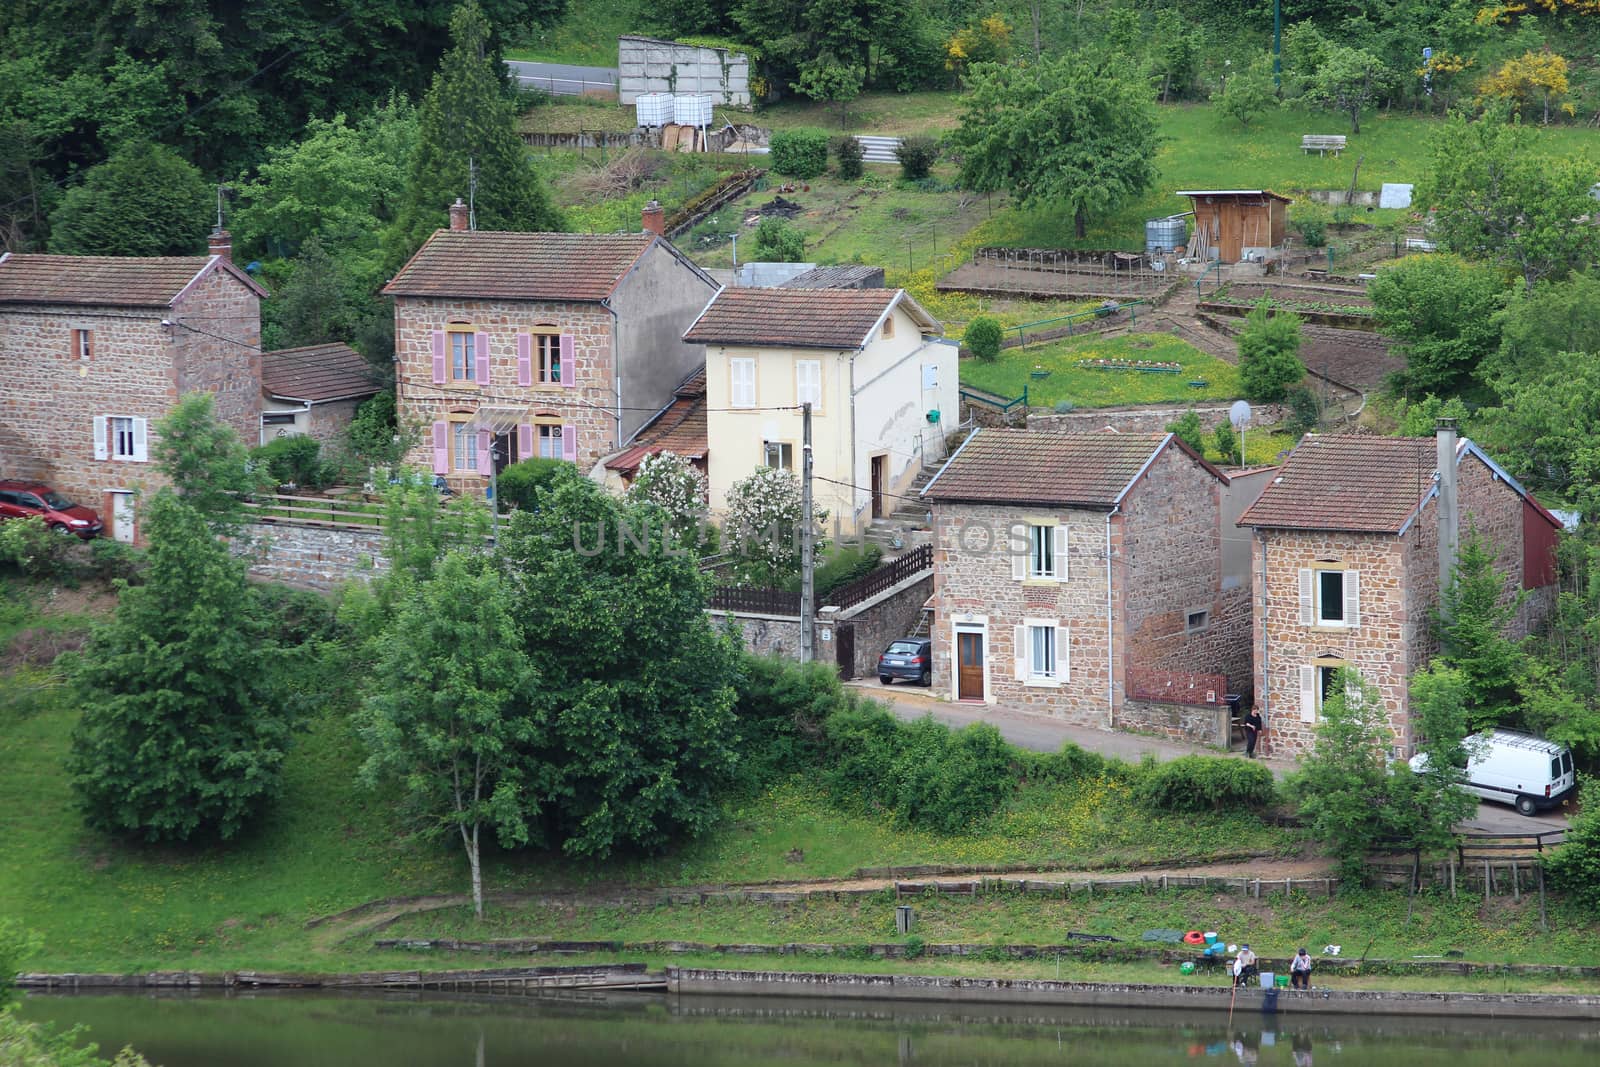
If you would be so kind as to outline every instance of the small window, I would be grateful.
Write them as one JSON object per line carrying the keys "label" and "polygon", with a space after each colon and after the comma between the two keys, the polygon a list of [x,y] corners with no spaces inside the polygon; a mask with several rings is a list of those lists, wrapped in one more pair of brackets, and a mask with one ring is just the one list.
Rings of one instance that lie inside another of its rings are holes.
{"label": "small window", "polygon": [[1209,612],[1205,610],[1187,612],[1186,621],[1186,631],[1191,632],[1205,629],[1209,621]]}
{"label": "small window", "polygon": [[1550,776],[1551,780],[1559,779],[1562,776],[1561,763],[1560,757],[1556,757],[1551,759],[1550,770]]}
{"label": "small window", "polygon": [[472,332],[464,330],[452,330],[449,334],[449,339],[451,366],[451,380],[456,381],[473,381],[475,372],[475,338]]}
{"label": "small window", "polygon": [[1030,677],[1043,680],[1055,680],[1057,673],[1056,662],[1056,628],[1052,626],[1042,626],[1034,625],[1028,627],[1030,650],[1029,673]]}
{"label": "small window", "polygon": [[135,420],[130,417],[111,417],[109,421],[111,437],[111,454],[114,459],[123,460],[133,460],[136,455],[135,432]]}
{"label": "small window", "polygon": [[263,412],[262,417],[262,425],[292,425],[296,422],[297,413],[289,411],[281,412]]}
{"label": "small window", "polygon": [[560,355],[560,335],[550,334],[535,334],[533,338],[537,371],[537,383],[542,384],[560,384],[562,380],[562,369]]}
{"label": "small window", "polygon": [[892,311],[885,319],[881,331],[881,335],[883,339],[892,339],[895,335],[895,317]]}
{"label": "small window", "polygon": [[1028,529],[1029,550],[1028,573],[1029,578],[1053,578],[1056,573],[1054,546],[1056,526],[1030,525]]}
{"label": "small window", "polygon": [[763,465],[774,469],[787,470],[793,470],[793,463],[792,444],[784,442],[769,442],[763,442]]}
{"label": "small window", "polygon": [[756,406],[755,360],[751,358],[729,358],[730,382],[730,403],[733,408],[751,408]]}
{"label": "small window", "polygon": [[1317,683],[1316,694],[1317,700],[1316,704],[1319,714],[1326,701],[1335,691],[1335,683],[1338,672],[1342,669],[1342,665],[1331,665],[1319,664],[1316,669],[1316,679]]}
{"label": "small window", "polygon": [[93,331],[85,329],[74,329],[72,333],[72,354],[78,361],[86,363],[92,361],[93,355]]}
{"label": "small window", "polygon": [[476,472],[478,468],[477,443],[477,434],[470,422],[457,422],[452,425],[453,466],[454,470]]}
{"label": "small window", "polygon": [[1345,609],[1345,572],[1338,570],[1320,570],[1316,572],[1317,586],[1317,624],[1328,626],[1341,626],[1346,622]]}
{"label": "small window", "polygon": [[539,458],[562,459],[564,455],[562,426],[557,424],[539,424],[538,429],[538,440],[537,445]]}

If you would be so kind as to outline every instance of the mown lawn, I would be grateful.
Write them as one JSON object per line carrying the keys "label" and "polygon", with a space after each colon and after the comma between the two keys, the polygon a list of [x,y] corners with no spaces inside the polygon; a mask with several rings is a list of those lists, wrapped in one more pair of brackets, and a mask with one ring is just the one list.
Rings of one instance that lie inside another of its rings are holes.
{"label": "mown lawn", "polygon": [[566,12],[556,24],[512,39],[504,50],[504,59],[614,67],[618,64],[618,36],[647,32],[642,17],[647,8],[642,0],[578,0],[566,5]]}
{"label": "mown lawn", "polygon": [[[1237,367],[1201,351],[1175,336],[1159,333],[1135,334],[1104,338],[1070,339],[1006,349],[991,364],[968,358],[960,363],[961,384],[1010,398],[1020,396],[1026,385],[1031,407],[1049,407],[1066,400],[1078,409],[1140,404],[1233,400],[1241,394]],[[1179,374],[1131,369],[1095,369],[1082,364],[1089,360],[1180,364]],[[1192,381],[1206,381],[1203,387],[1191,386]],[[1049,377],[1037,378],[1032,375],[1046,372]]]}

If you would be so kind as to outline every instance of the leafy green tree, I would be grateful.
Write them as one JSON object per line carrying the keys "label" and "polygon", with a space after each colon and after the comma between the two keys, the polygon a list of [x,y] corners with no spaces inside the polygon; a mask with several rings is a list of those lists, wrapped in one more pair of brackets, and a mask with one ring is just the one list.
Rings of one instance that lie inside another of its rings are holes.
{"label": "leafy green tree", "polygon": [[1333,45],[1328,48],[1310,82],[1305,97],[1308,102],[1325,109],[1347,115],[1351,121],[1353,134],[1360,134],[1359,122],[1362,112],[1376,105],[1388,91],[1394,77],[1381,58],[1363,49]]}
{"label": "leafy green tree", "polygon": [[255,608],[244,565],[216,538],[201,511],[165,488],[145,505],[145,531],[150,543],[144,584],[122,588],[114,619],[96,630],[68,671],[83,709],[67,764],[78,800],[90,826],[105,833],[136,836],[151,842],[236,837],[278,792],[280,770],[293,727],[274,662],[279,656],[268,625]]}
{"label": "leafy green tree", "polygon": [[1524,289],[1509,291],[1505,308],[1499,314],[1500,347],[1498,353],[1486,362],[1486,377],[1493,380],[1526,380],[1538,376],[1551,356],[1561,352],[1600,352],[1600,274],[1588,270],[1557,282],[1541,281],[1531,293]]}
{"label": "leafy green tree", "polygon": [[487,825],[505,849],[529,842],[529,816],[538,817],[539,807],[524,802],[526,753],[538,745],[540,730],[524,709],[535,678],[522,646],[524,641],[510,614],[511,602],[505,579],[480,556],[451,552],[441,561],[431,580],[415,587],[383,637],[375,690],[367,699],[356,725],[370,753],[360,773],[371,786],[388,777],[403,783],[409,802],[434,833],[459,836],[468,860],[475,915],[483,918],[480,832]]}
{"label": "leafy green tree", "polygon": [[940,154],[938,143],[934,138],[913,136],[902,138],[895,150],[895,156],[901,167],[903,177],[909,181],[919,181],[928,177]]}
{"label": "leafy green tree", "polygon": [[804,255],[804,235],[786,219],[774,216],[762,218],[755,231],[752,260],[759,262],[801,262]]}
{"label": "leafy green tree", "polygon": [[1439,418],[1451,418],[1457,420],[1457,425],[1465,425],[1469,413],[1464,402],[1458,396],[1443,400],[1431,393],[1421,400],[1409,403],[1400,402],[1398,436],[1425,437],[1434,435]]}
{"label": "leafy green tree", "polygon": [[1250,64],[1227,79],[1222,89],[1212,97],[1212,102],[1221,113],[1235,119],[1242,129],[1247,129],[1251,121],[1275,105],[1275,90],[1272,79],[1272,64],[1270,56],[1258,56]]}
{"label": "leafy green tree", "polygon": [[865,76],[864,68],[860,64],[843,62],[831,54],[823,54],[805,63],[800,69],[797,81],[790,85],[795,91],[813,100],[832,103],[841,129],[848,124],[847,105],[860,95]]}
{"label": "leafy green tree", "polygon": [[1448,396],[1469,390],[1477,379],[1483,361],[1497,350],[1500,340],[1498,312],[1504,300],[1504,288],[1496,272],[1449,255],[1409,256],[1379,271],[1368,287],[1376,316],[1385,335],[1395,339],[1407,365],[1391,387],[1413,395],[1432,393]]}
{"label": "leafy green tree", "polygon": [[847,180],[855,180],[860,178],[864,171],[863,161],[864,151],[860,141],[851,135],[836,140],[833,145],[837,163],[837,171],[839,178]]}
{"label": "leafy green tree", "polygon": [[997,318],[987,315],[977,315],[969,322],[963,336],[963,343],[977,359],[983,362],[994,362],[998,357],[1003,343],[1003,327]]}
{"label": "leafy green tree", "polygon": [[156,427],[156,439],[151,449],[152,458],[185,503],[196,509],[217,529],[236,527],[241,518],[241,497],[262,486],[264,480],[250,469],[249,451],[233,427],[215,417],[214,396],[208,392],[187,393]]}
{"label": "leafy green tree", "polygon": [[344,281],[319,236],[313,235],[304,243],[287,282],[279,287],[275,299],[265,302],[262,330],[263,348],[269,351],[328,342],[347,332],[342,327],[346,317],[347,300],[344,291]]}
{"label": "leafy green tree", "polygon": [[397,415],[394,393],[391,389],[377,393],[358,407],[347,433],[350,451],[359,462],[390,473],[421,440],[422,424],[415,419],[401,425]]}
{"label": "leafy green tree", "polygon": [[530,838],[574,856],[603,857],[619,849],[661,850],[676,837],[698,835],[716,819],[718,791],[732,779],[736,758],[733,704],[739,652],[730,636],[717,632],[704,610],[703,582],[695,558],[667,550],[658,537],[636,542],[655,509],[618,501],[587,478],[563,480],[536,511],[514,511],[499,541],[499,556],[512,581],[512,616],[526,639],[526,653],[539,680],[527,712],[539,733],[525,782],[525,806],[539,818]]}
{"label": "leafy green tree", "polygon": [[1589,909],[1600,908],[1600,804],[1587,803],[1591,791],[1600,791],[1593,777],[1584,776],[1580,782],[1582,803],[1577,814],[1571,821],[1561,844],[1546,863],[1553,885]]}
{"label": "leafy green tree", "polygon": [[[723,542],[737,558],[735,569],[742,579],[756,585],[779,586],[798,573],[800,565],[800,533],[803,511],[799,479],[790,471],[761,466],[747,477],[734,483],[727,493],[727,511],[723,526]],[[814,528],[820,531],[827,519],[827,511],[813,510]],[[827,543],[818,537],[815,550],[820,553]]]}
{"label": "leafy green tree", "polygon": [[1388,769],[1387,750],[1394,742],[1378,690],[1353,669],[1337,671],[1331,693],[1325,698],[1311,753],[1302,760],[1300,771],[1289,779],[1287,787],[1309,836],[1323,844],[1338,862],[1342,877],[1360,880],[1364,856],[1388,833],[1385,803]]}
{"label": "leafy green tree", "polygon": [[1409,687],[1409,711],[1416,728],[1418,753],[1424,757],[1415,771],[1406,762],[1393,765],[1384,784],[1386,834],[1415,849],[1429,852],[1449,847],[1455,839],[1455,827],[1476,812],[1477,800],[1463,789],[1472,742],[1468,732],[1469,681],[1458,671],[1435,663],[1412,677]]}
{"label": "leafy green tree", "polygon": [[1281,309],[1274,314],[1270,301],[1263,299],[1247,316],[1246,325],[1238,337],[1240,381],[1246,397],[1256,402],[1276,402],[1284,400],[1292,387],[1305,377],[1305,368],[1298,355],[1301,339],[1301,322],[1299,316]]}
{"label": "leafy green tree", "polygon": [[1200,454],[1204,455],[1204,432],[1198,413],[1191,408],[1185,415],[1167,425],[1165,429]]}
{"label": "leafy green tree", "polygon": [[418,140],[412,156],[412,168],[392,241],[391,263],[401,259],[446,222],[448,206],[458,197],[466,198],[471,180],[469,163],[476,166],[476,211],[479,228],[487,230],[560,231],[563,218],[548,197],[529,152],[516,132],[516,106],[506,86],[504,68],[489,47],[491,28],[476,0],[468,0],[456,7],[451,19],[452,48],[446,52],[420,110]]}
{"label": "leafy green tree", "polygon": [[148,256],[199,255],[205,251],[205,238],[212,215],[213,191],[198,170],[167,147],[139,141],[118,149],[107,161],[86,171],[83,183],[68,190],[51,217],[50,252],[83,255]]}
{"label": "leafy green tree", "polygon": [[1481,410],[1478,418],[1485,438],[1514,475],[1536,489],[1547,489],[1579,509],[1587,523],[1600,515],[1600,361],[1586,353],[1555,353],[1539,372],[1499,383],[1502,405]]}
{"label": "leafy green tree", "polygon": [[1151,89],[1119,56],[1079,53],[1024,67],[987,67],[972,75],[959,128],[950,135],[952,147],[960,156],[962,185],[980,191],[1007,189],[1024,205],[1053,204],[1071,213],[1078,238],[1085,237],[1088,217],[1115,210],[1152,186],[1156,177],[1156,151],[1159,141]]}
{"label": "leafy green tree", "polygon": [[1491,114],[1472,123],[1458,118],[1434,136],[1431,172],[1417,185],[1416,206],[1430,213],[1430,231],[1444,248],[1470,258],[1483,260],[1521,276],[1529,293],[1543,279],[1559,280],[1600,260],[1600,228],[1573,223],[1592,212],[1595,203],[1588,193],[1595,177],[1590,166],[1582,160],[1553,157],[1538,148],[1532,131]]}
{"label": "leafy green tree", "polygon": [[1521,591],[1507,598],[1507,579],[1496,570],[1493,547],[1471,529],[1461,540],[1452,580],[1441,597],[1441,610],[1437,623],[1444,663],[1459,671],[1464,688],[1463,695],[1474,730],[1506,724],[1517,710],[1517,681],[1524,658],[1522,643],[1507,636],[1523,598]]}
{"label": "leafy green tree", "polygon": [[1225,420],[1218,424],[1214,431],[1213,438],[1217,452],[1223,464],[1241,464],[1243,460],[1240,450],[1240,444],[1238,435],[1229,421]]}

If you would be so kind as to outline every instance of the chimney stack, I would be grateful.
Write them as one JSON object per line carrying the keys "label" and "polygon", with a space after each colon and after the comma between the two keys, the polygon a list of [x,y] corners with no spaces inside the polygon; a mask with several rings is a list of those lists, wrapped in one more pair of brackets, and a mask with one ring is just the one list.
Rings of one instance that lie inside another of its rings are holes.
{"label": "chimney stack", "polygon": [[455,231],[465,231],[469,229],[469,210],[466,204],[458,197],[449,209],[450,230]]}
{"label": "chimney stack", "polygon": [[219,227],[208,236],[208,250],[210,255],[217,256],[226,261],[231,261],[231,236],[230,232]]}
{"label": "chimney stack", "polygon": [[657,200],[651,199],[642,210],[642,227],[645,232],[649,232],[665,236],[665,218],[663,209]]}
{"label": "chimney stack", "polygon": [[1441,618],[1448,617],[1444,594],[1454,579],[1458,553],[1459,521],[1456,456],[1457,448],[1457,420],[1453,418],[1439,418],[1436,423],[1437,462],[1438,468],[1438,496],[1437,503],[1440,610]]}

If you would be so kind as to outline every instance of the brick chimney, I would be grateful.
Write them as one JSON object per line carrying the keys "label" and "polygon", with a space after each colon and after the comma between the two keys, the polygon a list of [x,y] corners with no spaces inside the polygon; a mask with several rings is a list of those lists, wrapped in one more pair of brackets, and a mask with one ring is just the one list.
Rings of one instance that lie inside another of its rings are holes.
{"label": "brick chimney", "polygon": [[651,199],[642,210],[642,227],[645,232],[649,232],[665,236],[665,218],[663,209],[657,200]]}
{"label": "brick chimney", "polygon": [[455,231],[464,231],[469,229],[469,210],[466,204],[458,197],[449,208],[450,230]]}
{"label": "brick chimney", "polygon": [[219,256],[224,260],[231,261],[231,236],[230,232],[219,227],[208,236],[208,250],[210,255]]}

